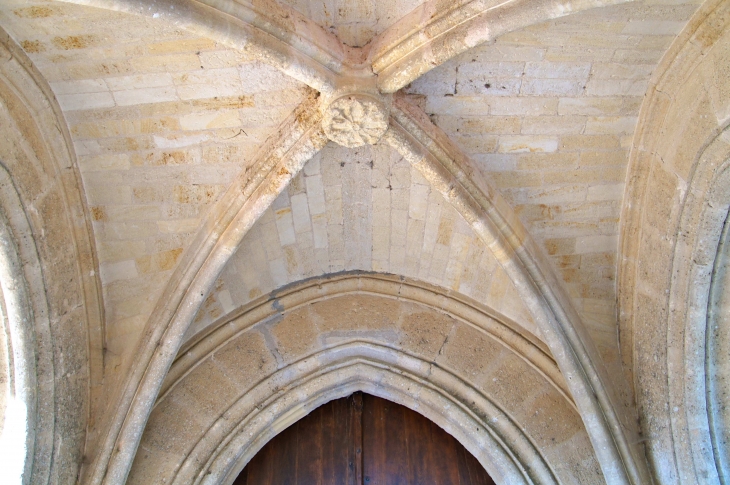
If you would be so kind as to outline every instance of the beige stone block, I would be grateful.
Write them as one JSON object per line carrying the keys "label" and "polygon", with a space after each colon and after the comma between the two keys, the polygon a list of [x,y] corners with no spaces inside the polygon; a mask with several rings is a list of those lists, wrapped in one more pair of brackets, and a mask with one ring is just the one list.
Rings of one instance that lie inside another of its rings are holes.
{"label": "beige stone block", "polygon": [[138,274],[133,260],[126,260],[110,263],[100,265],[100,277],[103,285],[109,284],[115,281],[136,278]]}
{"label": "beige stone block", "polygon": [[[111,205],[103,207],[104,215],[104,219],[115,221],[140,220],[157,220],[160,216],[160,207],[153,205]],[[94,207],[91,214],[94,214],[96,209],[101,209],[98,207]]]}
{"label": "beige stone block", "polygon": [[422,93],[431,96],[443,96],[456,94],[456,70],[455,66],[442,65],[437,69],[432,70],[415,80],[406,88],[406,92],[411,94]]}
{"label": "beige stone block", "polygon": [[[546,50],[545,61],[560,62],[590,62],[603,61],[607,62],[612,59],[615,51],[614,47],[597,47],[581,42],[580,36],[571,36],[566,45],[550,47]],[[604,44],[604,42],[599,43]]]}
{"label": "beige stone block", "polygon": [[[142,157],[138,160],[135,160],[135,165],[144,165],[150,167],[179,166],[180,165],[196,165],[200,163],[201,154],[197,147],[184,150],[171,150],[151,152]],[[179,177],[184,179],[188,177],[195,178],[193,172],[188,172],[189,175]],[[164,170],[164,172],[173,173],[173,170]],[[209,171],[211,169],[205,166],[205,170]],[[163,170],[155,170],[159,173]],[[188,167],[191,169],[194,167]]]}
{"label": "beige stone block", "polygon": [[516,153],[553,152],[557,150],[558,146],[558,138],[547,136],[500,136],[499,141],[498,152],[503,153]]}
{"label": "beige stone block", "polygon": [[527,96],[575,96],[579,95],[583,92],[585,85],[585,81],[581,80],[563,79],[525,79],[522,83],[520,94]]}
{"label": "beige stone block", "polygon": [[164,87],[169,87],[173,86],[172,77],[169,73],[157,73],[155,74],[143,74],[131,76],[111,77],[103,79],[111,91],[125,91],[141,89]]}
{"label": "beige stone block", "polygon": [[480,94],[486,96],[499,96],[512,97],[517,96],[520,92],[522,79],[490,77],[486,75],[475,76],[457,81],[456,92],[462,95]]}
{"label": "beige stone block", "polygon": [[685,22],[681,21],[641,20],[630,20],[621,33],[632,35],[677,35],[685,25]]}
{"label": "beige stone block", "polygon": [[198,56],[202,67],[206,69],[210,69],[236,67],[242,64],[251,62],[253,58],[251,54],[240,50],[217,50],[213,51],[202,51]]}
{"label": "beige stone block", "polygon": [[527,134],[548,135],[578,133],[582,132],[586,121],[585,117],[573,116],[537,116],[539,117],[526,116],[522,122],[521,134]]}
{"label": "beige stone block", "polygon": [[216,45],[215,41],[205,38],[195,38],[191,39],[184,39],[152,43],[145,46],[149,54],[154,55],[192,52],[215,49]]}
{"label": "beige stone block", "polygon": [[454,135],[450,138],[462,149],[468,153],[490,153],[496,151],[499,143],[499,137],[496,135],[484,135],[466,136]]}
{"label": "beige stone block", "polygon": [[[490,98],[486,98],[482,96],[465,96],[456,95],[452,96],[433,97],[429,96],[426,102],[426,113],[450,114],[458,116],[487,116],[490,112],[490,107],[494,101]],[[497,114],[515,114],[513,113],[494,113]]]}
{"label": "beige stone block", "polygon": [[389,258],[391,245],[390,242],[390,226],[374,226],[372,232],[372,256],[374,261],[379,260],[387,262]]}
{"label": "beige stone block", "polygon": [[626,115],[638,113],[642,98],[637,96],[633,97],[617,96],[619,97],[604,97],[560,98],[558,109],[558,114],[565,115],[600,116],[622,115]]}
{"label": "beige stone block", "polygon": [[207,133],[194,132],[190,134],[174,133],[165,134],[164,136],[153,135],[152,139],[154,143],[154,147],[162,149],[173,149],[199,145],[211,139],[211,134]]}
{"label": "beige stone block", "polygon": [[597,117],[587,120],[585,131],[586,134],[626,134],[633,133],[636,125],[637,118],[634,116],[627,116],[623,117]]}
{"label": "beige stone block", "polygon": [[617,49],[611,59],[614,62],[632,64],[647,64],[656,65],[664,53],[666,49],[645,50],[627,49]]}
{"label": "beige stone block", "polygon": [[549,79],[563,79],[586,80],[591,69],[591,63],[569,62],[528,62],[525,66],[524,76],[528,78]]}
{"label": "beige stone block", "polygon": [[71,94],[57,95],[58,102],[62,109],[66,111],[87,110],[113,107],[115,104],[115,100],[109,92],[97,92],[95,93]]}
{"label": "beige stone block", "polygon": [[560,150],[570,151],[575,150],[612,150],[621,148],[620,137],[613,135],[565,135],[560,137]]}
{"label": "beige stone block", "polygon": [[641,36],[636,48],[652,51],[661,50],[665,51],[669,47],[676,37],[675,35],[666,35],[662,36],[656,35],[651,36]]}
{"label": "beige stone block", "polygon": [[130,168],[130,162],[128,154],[106,154],[93,157],[79,157],[78,160],[79,166],[82,172],[91,171],[118,170],[126,170]]}
{"label": "beige stone block", "polygon": [[494,116],[472,117],[445,115],[432,116],[432,121],[447,133],[465,135],[500,134],[519,134],[521,125],[521,118],[517,116]]}
{"label": "beige stone block", "polygon": [[242,124],[238,111],[228,111],[226,112],[200,113],[191,113],[180,118],[180,125],[183,130],[201,130],[221,128],[229,128],[240,127]]}
{"label": "beige stone block", "polygon": [[276,210],[276,226],[281,246],[285,246],[291,244],[295,244],[296,240],[296,236],[291,209],[289,206],[281,209]]}
{"label": "beige stone block", "polygon": [[327,229],[327,223],[325,215],[320,214],[312,216],[312,230],[313,244],[315,249],[319,249],[326,248],[328,244]]}
{"label": "beige stone block", "polygon": [[[423,241],[425,226],[425,221],[423,220],[409,219],[406,235],[406,254],[411,257],[418,259],[417,256],[420,256],[420,250],[423,245]],[[414,274],[417,274],[417,266],[414,272]]]}
{"label": "beige stone block", "polygon": [[169,202],[169,189],[160,187],[152,187],[148,186],[146,187],[134,187],[133,194],[134,202],[142,204],[148,204],[158,202]]}
{"label": "beige stone block", "polygon": [[311,220],[308,205],[308,199],[306,194],[302,193],[293,196],[290,198],[291,202],[292,217],[295,231],[297,234],[311,231]]}
{"label": "beige stone block", "polygon": [[557,113],[558,99],[553,97],[542,98],[537,97],[519,98],[493,98],[488,100],[490,108],[490,114],[495,115],[530,115],[534,116],[543,115],[551,115]]}
{"label": "beige stone block", "polygon": [[498,173],[493,173],[491,176],[498,188],[503,189],[522,187],[538,187],[542,185],[542,176],[540,173],[528,172],[500,172]]}
{"label": "beige stone block", "polygon": [[129,59],[116,59],[102,63],[98,62],[89,62],[88,58],[75,60],[65,63],[61,72],[60,78],[64,80],[73,79],[96,79],[110,76],[132,74],[135,70]]}
{"label": "beige stone block", "polygon": [[625,167],[620,167],[582,168],[578,170],[547,172],[543,174],[543,180],[545,184],[569,184],[582,183],[591,184],[599,182],[605,183],[608,182],[622,182],[625,177]]}
{"label": "beige stone block", "polygon": [[142,274],[146,274],[155,273],[163,271],[167,271],[174,269],[183,250],[182,247],[170,250],[156,253],[152,255],[140,257],[135,261],[138,271]]}
{"label": "beige stone block", "polygon": [[322,178],[318,175],[307,177],[305,177],[305,184],[308,198],[309,210],[312,215],[324,214],[326,211],[324,188],[322,184]]}
{"label": "beige stone block", "polygon": [[592,79],[587,83],[585,93],[589,96],[642,96],[646,91],[648,83],[648,79],[631,80],[601,79]]}
{"label": "beige stone block", "polygon": [[109,89],[104,79],[78,79],[80,80],[51,82],[50,84],[56,96],[65,95],[87,93],[97,93],[108,92]]}
{"label": "beige stone block", "polygon": [[393,246],[397,246],[405,248],[408,220],[408,210],[398,209],[393,209],[391,212],[391,243]]}
{"label": "beige stone block", "polygon": [[619,150],[615,151],[585,151],[580,153],[580,166],[601,166],[605,165],[610,166],[625,166],[628,162],[628,154],[623,150]]}
{"label": "beige stone block", "polygon": [[184,72],[198,69],[199,70],[201,66],[199,57],[194,54],[176,54],[152,56],[146,56],[134,58],[130,60],[131,65],[134,70],[140,72]]}
{"label": "beige stone block", "polygon": [[503,45],[500,38],[493,45],[485,45],[474,48],[470,52],[468,56],[478,62],[488,62],[501,61],[505,62],[512,61],[539,61],[543,59],[545,55],[545,49],[537,47],[531,47],[508,45]]}
{"label": "beige stone block", "polygon": [[99,241],[97,244],[97,252],[100,263],[118,262],[119,260],[134,259],[145,253],[145,245],[144,241],[126,241],[122,242],[114,241]]}
{"label": "beige stone block", "polygon": [[134,221],[117,222],[111,221],[102,225],[102,235],[110,240],[138,240],[157,235],[157,224],[153,222],[147,221],[140,222]]}
{"label": "beige stone block", "polygon": [[157,221],[158,228],[161,233],[171,234],[178,233],[191,233],[196,231],[200,225],[200,220],[196,218],[192,218],[190,219],[186,219],[166,221]]}
{"label": "beige stone block", "polygon": [[523,171],[553,169],[563,169],[578,166],[578,154],[571,152],[556,152],[554,153],[527,153],[519,155],[516,169]]}
{"label": "beige stone block", "polygon": [[482,172],[495,172],[516,170],[518,155],[510,154],[496,154],[488,153],[486,154],[473,154],[471,157]]}
{"label": "beige stone block", "polygon": [[429,186],[419,185],[412,185],[410,190],[409,217],[412,219],[421,220],[425,220],[428,204],[428,197],[430,190]]}
{"label": "beige stone block", "polygon": [[114,342],[114,350],[110,349],[118,354],[126,354],[134,345],[140,333],[143,329],[146,322],[146,315],[136,315],[129,317],[112,321],[106,326],[107,334],[107,338],[110,342]]}
{"label": "beige stone block", "polygon": [[591,79],[636,80],[644,80],[648,79],[654,70],[653,66],[645,65],[633,65],[617,63],[594,63],[592,67],[591,74]]}
{"label": "beige stone block", "polygon": [[285,259],[277,259],[269,262],[269,269],[275,288],[281,287],[289,282],[289,274],[287,269],[287,265]]}
{"label": "beige stone block", "polygon": [[174,101],[178,99],[178,95],[173,87],[170,86],[166,87],[161,87],[138,89],[134,89],[122,91],[117,91],[113,92],[114,99],[117,105],[122,106],[128,106],[142,104],[147,104],[163,102]]}
{"label": "beige stone block", "polygon": [[[239,65],[238,68],[240,78],[240,82],[243,89],[243,93],[268,93],[272,91],[278,92],[293,89],[300,85],[290,77],[282,74],[281,72],[271,65],[258,61]],[[263,96],[271,98],[269,94],[260,94]]]}
{"label": "beige stone block", "polygon": [[173,79],[180,97],[182,100],[209,98],[224,96],[232,96],[238,94],[242,94],[238,69],[234,68],[221,69],[199,70],[192,72],[174,75]]}
{"label": "beige stone block", "polygon": [[132,200],[132,191],[131,187],[123,185],[97,185],[93,186],[87,186],[86,191],[87,199],[90,204],[98,205],[131,204]]}
{"label": "beige stone block", "polygon": [[[568,185],[560,186],[540,187],[518,188],[509,192],[517,203],[533,204],[536,203],[541,204],[575,202],[584,201],[586,196],[587,188],[583,183],[576,185]],[[517,204],[516,208],[521,207]]]}
{"label": "beige stone block", "polygon": [[588,201],[592,201],[613,200],[618,201],[622,200],[624,192],[624,183],[617,183],[615,184],[595,185],[588,188],[586,199]]}
{"label": "beige stone block", "polygon": [[213,185],[201,184],[189,186],[177,185],[173,187],[172,195],[175,202],[182,204],[206,204],[212,202],[225,187],[218,185]]}
{"label": "beige stone block", "polygon": [[[575,238],[549,238],[544,240],[543,244],[547,252],[551,256],[572,255],[575,251]],[[580,259],[576,263],[577,265]]]}
{"label": "beige stone block", "polygon": [[593,253],[602,253],[607,252],[616,253],[618,246],[618,235],[600,235],[598,236],[577,237],[575,243],[575,251],[578,254]]}
{"label": "beige stone block", "polygon": [[512,32],[500,36],[500,41],[506,43],[517,45],[542,47],[547,46],[560,46],[565,45],[568,39],[568,34],[563,32],[540,29],[540,25]]}

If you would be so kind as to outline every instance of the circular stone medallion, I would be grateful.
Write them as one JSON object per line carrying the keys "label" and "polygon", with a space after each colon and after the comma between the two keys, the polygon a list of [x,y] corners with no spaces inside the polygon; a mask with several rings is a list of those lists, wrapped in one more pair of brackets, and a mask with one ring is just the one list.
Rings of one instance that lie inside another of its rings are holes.
{"label": "circular stone medallion", "polygon": [[388,128],[388,114],[385,105],[378,100],[369,96],[351,94],[337,99],[329,105],[323,120],[323,129],[329,139],[345,147],[353,148],[377,143]]}

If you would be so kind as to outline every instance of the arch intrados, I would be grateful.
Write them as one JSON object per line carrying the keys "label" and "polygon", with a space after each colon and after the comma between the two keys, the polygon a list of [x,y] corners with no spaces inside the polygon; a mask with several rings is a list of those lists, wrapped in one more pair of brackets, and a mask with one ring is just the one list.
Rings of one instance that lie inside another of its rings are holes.
{"label": "arch intrados", "polygon": [[[477,458],[491,476],[506,483],[545,484],[558,483],[549,465],[536,446],[505,411],[459,377],[426,361],[392,348],[365,341],[351,342],[310,355],[277,371],[246,393],[213,424],[185,458],[172,482],[176,485],[191,483],[209,485],[230,484],[255,454],[278,433],[322,404],[359,390],[396,402],[422,414],[446,430]],[[481,431],[478,437],[466,429]],[[279,390],[271,394],[271,388]]]}
{"label": "arch intrados", "polygon": [[[43,402],[54,403],[54,382],[38,378],[38,367],[53,376],[53,358],[48,351],[50,339],[50,325],[40,264],[31,227],[14,183],[4,164],[0,163],[0,294],[4,323],[7,333],[7,346],[9,354],[10,376],[7,414],[0,417],[17,430],[22,427],[23,437],[17,436],[2,444],[9,448],[0,450],[13,461],[4,465],[20,469],[4,470],[10,480],[23,477],[23,483],[30,483],[31,475],[36,483],[47,483],[49,470],[42,464],[34,466],[35,457],[42,461],[51,457],[55,428],[54,410]],[[16,452],[21,452],[23,456],[16,456]],[[18,471],[21,475],[10,475]]]}
{"label": "arch intrados", "polygon": [[[710,421],[710,395],[707,387],[710,374],[707,343],[710,332],[709,310],[713,270],[716,264],[717,250],[730,205],[730,142],[721,138],[730,134],[730,122],[712,135],[697,156],[688,185],[689,194],[683,206],[677,231],[678,241],[673,256],[669,306],[673,310],[668,317],[668,371],[670,406],[682,409],[683,413],[671,413],[672,432],[675,443],[688,443],[689,463],[679,450],[674,450],[680,473],[691,474],[690,468],[711,480],[719,481],[718,471],[707,465],[715,463],[712,444],[715,439]],[[672,337],[682,335],[679,340]]]}

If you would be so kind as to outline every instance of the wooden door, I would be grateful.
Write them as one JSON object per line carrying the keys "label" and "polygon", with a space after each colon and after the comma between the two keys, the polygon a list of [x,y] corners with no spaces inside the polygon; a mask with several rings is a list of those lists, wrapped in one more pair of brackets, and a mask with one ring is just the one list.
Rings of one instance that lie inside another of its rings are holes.
{"label": "wooden door", "polygon": [[332,401],[318,408],[271,440],[249,463],[235,481],[233,485],[495,485],[478,462],[461,444],[431,421],[417,413],[395,403],[363,393],[356,393],[349,397]]}

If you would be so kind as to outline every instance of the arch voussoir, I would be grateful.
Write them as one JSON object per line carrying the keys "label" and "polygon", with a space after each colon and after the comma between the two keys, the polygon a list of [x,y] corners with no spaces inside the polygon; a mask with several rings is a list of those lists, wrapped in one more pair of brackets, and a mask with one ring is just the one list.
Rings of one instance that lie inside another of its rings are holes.
{"label": "arch voussoir", "polygon": [[[387,398],[418,411],[448,431],[471,451],[499,483],[572,483],[582,472],[598,470],[597,462],[583,463],[588,437],[555,363],[541,349],[493,312],[441,289],[413,280],[383,274],[358,272],[302,281],[281,292],[275,292],[224,316],[205,337],[187,346],[174,363],[148,423],[130,478],[130,484],[162,481],[178,484],[230,484],[265,442],[321,404],[359,390]],[[474,349],[484,358],[479,364],[463,355]],[[380,323],[373,320],[373,311],[382,318]],[[505,379],[507,375],[520,375],[519,379]],[[210,393],[211,385],[220,392]]]}

